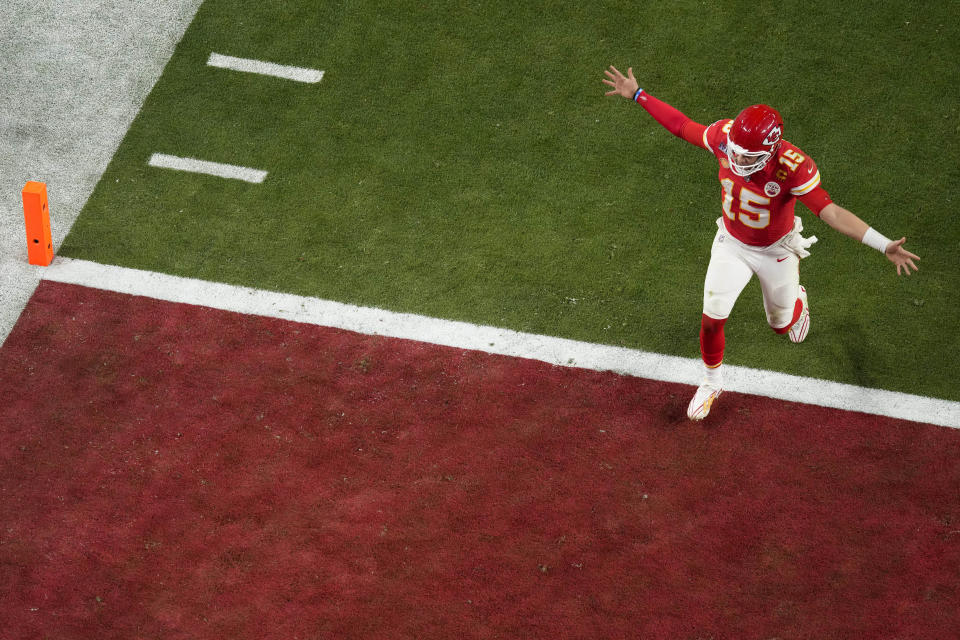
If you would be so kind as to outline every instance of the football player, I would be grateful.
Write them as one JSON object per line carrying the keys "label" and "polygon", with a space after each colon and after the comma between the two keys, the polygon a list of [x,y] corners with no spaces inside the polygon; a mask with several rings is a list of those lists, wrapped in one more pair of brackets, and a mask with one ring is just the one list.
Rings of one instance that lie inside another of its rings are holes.
{"label": "football player", "polygon": [[783,123],[780,114],[770,106],[760,104],[747,107],[734,119],[721,119],[708,126],[696,123],[679,111],[642,90],[629,67],[626,77],[611,65],[602,83],[612,87],[605,95],[619,95],[638,103],[660,124],[676,136],[710,152],[718,159],[722,210],[705,278],[700,343],[705,377],[688,406],[687,415],[692,420],[704,419],[723,390],[724,325],[740,293],[755,273],[760,281],[768,323],[775,332],[788,335],[791,342],[802,343],[811,326],[807,291],[799,282],[799,260],[809,255],[808,248],[817,238],[802,236],[802,225],[793,210],[797,199],[832,228],[883,253],[896,267],[897,273],[909,275],[919,257],[903,248],[906,237],[892,242],[848,210],[836,204],[821,185],[820,174],[813,160],[803,151],[783,138]]}

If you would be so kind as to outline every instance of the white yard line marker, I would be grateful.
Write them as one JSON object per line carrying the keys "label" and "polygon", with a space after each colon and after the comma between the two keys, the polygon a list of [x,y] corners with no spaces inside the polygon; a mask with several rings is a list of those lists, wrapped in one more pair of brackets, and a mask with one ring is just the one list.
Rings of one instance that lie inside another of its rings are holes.
{"label": "white yard line marker", "polygon": [[215,53],[211,53],[207,63],[210,66],[238,71],[271,76],[307,83],[317,83],[321,81],[324,75],[324,70],[319,70],[283,65],[252,59],[240,58]]}
{"label": "white yard line marker", "polygon": [[266,171],[233,165],[156,153],[154,153],[148,162],[150,166],[211,175],[224,178],[235,179],[253,183],[262,183],[267,175]]}
{"label": "white yard line marker", "polygon": [[[162,300],[348,330],[369,335],[380,335],[542,361],[556,365],[614,372],[661,381],[695,385],[700,383],[701,367],[699,359],[684,358],[458,322],[355,306],[312,298],[235,286],[58,257],[44,272],[44,279]],[[960,402],[951,401],[850,385],[774,372],[726,365],[727,390],[797,402],[960,428]]]}

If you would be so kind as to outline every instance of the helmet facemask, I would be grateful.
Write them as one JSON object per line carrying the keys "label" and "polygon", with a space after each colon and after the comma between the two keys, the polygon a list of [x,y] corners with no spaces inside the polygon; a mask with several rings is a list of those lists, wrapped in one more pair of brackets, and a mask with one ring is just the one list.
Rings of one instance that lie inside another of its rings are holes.
{"label": "helmet facemask", "polygon": [[732,142],[728,135],[726,151],[731,170],[738,176],[748,176],[762,169],[767,163],[772,155],[772,151],[751,151]]}

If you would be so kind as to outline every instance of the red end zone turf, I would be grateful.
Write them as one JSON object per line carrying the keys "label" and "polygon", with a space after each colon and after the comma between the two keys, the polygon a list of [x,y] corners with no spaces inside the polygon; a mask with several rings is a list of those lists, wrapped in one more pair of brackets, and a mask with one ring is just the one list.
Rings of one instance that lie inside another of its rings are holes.
{"label": "red end zone turf", "polygon": [[948,638],[960,627],[960,431],[735,394],[725,394],[705,424],[690,423],[683,412],[693,388],[151,300],[44,282],[0,353],[0,630],[12,638],[716,638]]}

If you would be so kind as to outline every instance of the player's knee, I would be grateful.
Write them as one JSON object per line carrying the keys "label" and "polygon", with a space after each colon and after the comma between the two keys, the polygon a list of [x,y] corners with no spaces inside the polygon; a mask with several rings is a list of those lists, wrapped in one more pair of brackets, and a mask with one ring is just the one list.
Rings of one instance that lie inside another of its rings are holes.
{"label": "player's knee", "polygon": [[732,305],[727,296],[720,295],[707,292],[704,297],[703,312],[704,315],[712,318],[719,318],[723,319],[728,318],[732,309]]}
{"label": "player's knee", "polygon": [[767,322],[770,323],[770,328],[774,330],[777,333],[785,333],[790,330],[790,325],[794,324],[792,321],[793,317],[792,313],[781,312],[767,313]]}
{"label": "player's knee", "polygon": [[765,297],[765,307],[768,323],[773,330],[778,333],[786,333],[794,321],[799,311],[796,306],[798,301],[797,295],[798,285],[791,283],[778,287],[769,297]]}
{"label": "player's knee", "polygon": [[778,308],[767,311],[767,317],[769,325],[776,333],[781,334],[786,333],[790,328],[793,323],[794,307],[785,308]]}

